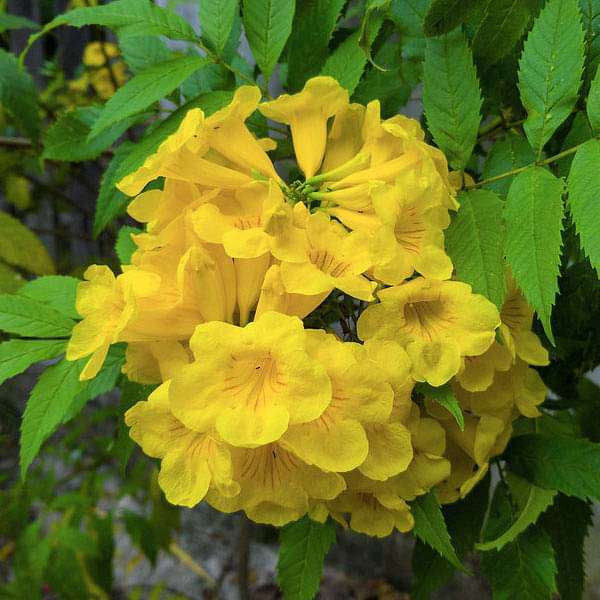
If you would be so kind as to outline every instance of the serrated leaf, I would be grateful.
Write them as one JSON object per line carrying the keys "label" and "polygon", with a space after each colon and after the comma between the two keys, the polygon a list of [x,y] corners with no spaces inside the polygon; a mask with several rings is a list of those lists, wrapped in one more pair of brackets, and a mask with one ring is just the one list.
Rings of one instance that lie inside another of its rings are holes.
{"label": "serrated leaf", "polygon": [[207,59],[196,55],[179,56],[165,62],[154,65],[136,75],[117,91],[106,103],[102,112],[91,128],[89,139],[93,139],[110,126],[142,111],[155,102],[163,98],[172,92],[195,71],[207,63]]}
{"label": "serrated leaf", "polygon": [[277,569],[277,581],[282,591],[285,600],[312,600],[318,591],[323,569],[324,559],[330,547],[335,541],[335,524],[330,520],[322,524],[314,521],[306,516],[298,521],[288,524],[281,529],[280,536],[280,548]]}
{"label": "serrated leaf", "polygon": [[129,142],[124,142],[118,148],[110,162],[101,179],[99,193],[96,205],[93,228],[93,234],[95,238],[118,216],[124,213],[126,207],[129,201],[128,197],[115,187],[120,180],[119,171],[123,161],[130,157],[134,151],[135,146]]}
{"label": "serrated leaf", "polygon": [[477,59],[486,66],[491,65],[499,61],[511,51],[524,33],[531,17],[531,10],[527,3],[520,0],[495,0],[492,2],[488,2],[486,11],[483,19],[479,25],[473,41],[473,52]]}
{"label": "serrated leaf", "polygon": [[409,59],[414,58],[421,60],[424,56],[426,40],[423,28],[425,16],[431,4],[431,0],[392,0],[389,16],[396,25],[400,33],[403,49],[403,56]]}
{"label": "serrated leaf", "polygon": [[304,0],[297,5],[291,34],[288,43],[289,50],[288,59],[288,86],[291,91],[298,91],[310,77],[318,75],[328,56],[328,45],[345,1],[341,0]]}
{"label": "serrated leaf", "polygon": [[131,236],[142,233],[142,231],[138,228],[128,226],[120,227],[117,237],[115,248],[118,257],[121,264],[130,264],[132,255],[137,248]]}
{"label": "serrated leaf", "polygon": [[54,160],[78,162],[92,159],[97,157],[122,135],[135,122],[135,117],[124,120],[108,128],[99,135],[89,139],[91,128],[102,113],[102,108],[98,106],[90,106],[86,107],[79,107],[62,114],[50,128],[44,139],[44,151],[41,158]]}
{"label": "serrated leaf", "polygon": [[42,303],[64,315],[73,319],[77,319],[81,318],[75,307],[76,291],[81,280],[74,277],[61,275],[52,275],[37,278],[28,282],[19,290],[18,295],[22,295]]}
{"label": "serrated leaf", "polygon": [[435,401],[447,410],[454,418],[461,431],[464,431],[464,417],[459,403],[455,396],[451,386],[447,384],[437,387],[432,386],[426,383],[416,383],[414,390],[425,397]]}
{"label": "serrated leaf", "polygon": [[525,434],[511,440],[505,456],[512,470],[534,484],[547,489],[555,489],[567,494],[583,499],[600,499],[600,444],[596,444],[581,438],[543,434]]}
{"label": "serrated leaf", "polygon": [[424,20],[424,31],[427,36],[438,36],[451,31],[456,27],[467,20],[472,10],[476,7],[478,0],[433,0]]}
{"label": "serrated leaf", "polygon": [[[527,140],[515,133],[510,132],[505,138],[495,143],[492,147],[485,161],[483,171],[483,179],[488,179],[508,172],[524,166],[531,165],[535,162],[535,155]],[[514,175],[509,177],[505,177],[497,181],[486,184],[484,188],[492,190],[501,196],[505,197],[514,178]]]}
{"label": "serrated leaf", "polygon": [[414,528],[413,532],[419,539],[433,548],[457,569],[464,571],[464,568],[461,563],[452,544],[439,504],[433,492],[427,494],[416,498],[411,504],[411,509],[415,522]]}
{"label": "serrated leaf", "polygon": [[40,25],[22,16],[11,14],[1,11],[0,14],[0,32],[17,29],[38,29]]}
{"label": "serrated leaf", "polygon": [[369,62],[377,69],[382,70],[385,68],[372,61],[371,47],[377,36],[389,11],[391,0],[368,0],[366,6],[364,15],[359,30],[359,37],[358,44],[366,55]]}
{"label": "serrated leaf", "polygon": [[[591,127],[587,116],[584,112],[580,111],[575,114],[569,131],[564,139],[561,148],[561,152],[582,144],[593,137]],[[574,156],[573,154],[569,154],[555,162],[556,172],[559,177],[567,177],[569,173]]]}
{"label": "serrated leaf", "polygon": [[484,295],[500,309],[503,303],[506,291],[504,259],[504,242],[503,203],[496,193],[486,190],[473,190],[459,194],[460,207],[445,235],[447,252],[451,259],[459,279],[471,285],[473,292]]}
{"label": "serrated leaf", "polygon": [[568,180],[569,199],[568,204],[576,229],[580,237],[581,245],[594,268],[600,275],[600,204],[598,200],[600,193],[600,139],[591,139],[578,149],[573,160]]}
{"label": "serrated leaf", "polygon": [[0,210],[0,259],[7,263],[24,269],[32,273],[40,275],[55,273],[54,262],[43,244],[36,234],[22,224],[17,219],[5,212]]}
{"label": "serrated leaf", "polygon": [[23,296],[8,294],[0,294],[0,331],[6,332],[28,337],[69,337],[74,321],[42,303]]}
{"label": "serrated leaf", "polygon": [[591,83],[589,94],[587,100],[587,112],[594,135],[600,134],[600,68],[598,68],[595,76]]}
{"label": "serrated leaf", "polygon": [[472,153],[476,141],[479,124],[481,120],[480,110],[482,102],[479,86],[471,52],[461,30],[427,41],[424,68],[424,85],[423,100],[427,123],[436,143],[446,154],[450,163],[455,169],[460,170],[465,167]]}
{"label": "serrated leaf", "polygon": [[14,120],[17,127],[26,133],[34,140],[38,138],[40,121],[37,99],[37,91],[33,80],[27,71],[19,65],[15,56],[0,47],[0,105]]}
{"label": "serrated leaf", "polygon": [[239,9],[239,4],[238,0],[223,0],[219,2],[214,2],[214,0],[199,0],[199,13],[202,36],[207,40],[214,51],[220,56],[226,45],[234,23],[234,19]]}
{"label": "serrated leaf", "polygon": [[61,423],[72,400],[87,384],[79,381],[79,374],[82,366],[81,361],[73,362],[63,360],[45,370],[39,378],[29,397],[21,425],[20,456],[21,477],[25,478],[28,468],[37,455],[43,443],[55,430]]}
{"label": "serrated leaf", "polygon": [[[463,559],[473,548],[475,543],[479,538],[488,506],[489,499],[490,479],[489,473],[465,498],[443,507],[443,514],[451,539],[459,557]],[[411,590],[411,597],[415,600],[426,600],[449,579],[455,571],[454,567],[434,549],[417,539],[412,555],[413,579]]]}
{"label": "serrated leaf", "polygon": [[579,0],[579,4],[585,33],[587,56],[587,79],[589,80],[596,71],[600,61],[600,0]]}
{"label": "serrated leaf", "polygon": [[321,72],[321,75],[330,76],[337,80],[351,95],[355,91],[367,63],[367,57],[363,51],[359,44],[359,32],[357,31],[350,35],[329,55]]}
{"label": "serrated leaf", "polygon": [[589,502],[559,494],[551,508],[542,516],[541,525],[550,537],[555,554],[558,571],[556,581],[561,600],[582,600],[585,583],[585,561],[584,542],[592,522],[592,509]]}
{"label": "serrated leaf", "polygon": [[0,343],[0,385],[6,380],[23,372],[33,364],[43,360],[48,360],[56,357],[65,352],[66,342],[62,340],[11,340]]}
{"label": "serrated leaf", "polygon": [[291,32],[295,8],[295,0],[243,0],[243,21],[245,30],[252,53],[266,80],[269,79]]}
{"label": "serrated leaf", "polygon": [[557,492],[553,490],[548,490],[523,482],[527,489],[522,510],[519,513],[508,529],[494,539],[482,543],[476,544],[476,548],[481,551],[500,550],[507,544],[513,541],[530,526],[536,522],[541,514],[551,505]]}
{"label": "serrated leaf", "polygon": [[536,311],[543,325],[549,340],[554,344],[550,321],[551,313],[558,287],[558,276],[560,260],[563,211],[562,194],[564,184],[548,171],[540,167],[532,167],[517,175],[510,187],[504,212],[506,227],[506,257],[518,287],[522,290],[529,303]]}
{"label": "serrated leaf", "polygon": [[184,117],[190,109],[198,107],[203,109],[206,117],[230,102],[233,93],[222,91],[216,91],[204,94],[192,100],[179,108],[157,126],[145,135],[133,145],[128,144],[126,149],[120,150],[126,145],[122,143],[117,152],[119,156],[116,167],[116,172],[113,178],[114,182],[118,182],[126,176],[141,166],[146,158],[155,151],[165,139],[176,131]]}
{"label": "serrated leaf", "polygon": [[584,59],[584,37],[577,0],[550,0],[535,21],[533,27],[526,40],[519,64],[519,88],[522,102],[528,115],[523,127],[537,157],[541,157],[544,146],[556,130],[568,116],[576,103],[582,75]]}
{"label": "serrated leaf", "polygon": [[126,37],[123,39],[119,39],[119,46],[123,58],[132,73],[136,74],[150,67],[168,60],[173,57],[173,53],[167,48],[165,44],[159,37],[153,36],[137,36],[133,37]]}

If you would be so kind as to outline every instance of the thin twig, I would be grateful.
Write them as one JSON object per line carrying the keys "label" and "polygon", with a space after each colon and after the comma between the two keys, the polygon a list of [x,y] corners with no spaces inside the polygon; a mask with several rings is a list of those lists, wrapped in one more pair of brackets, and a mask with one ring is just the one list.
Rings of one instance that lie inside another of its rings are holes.
{"label": "thin twig", "polygon": [[31,148],[33,144],[31,140],[23,137],[14,137],[0,136],[0,146],[6,147],[21,148]]}
{"label": "thin twig", "polygon": [[200,577],[213,589],[216,585],[216,581],[198,562],[193,559],[193,557],[177,544],[174,541],[169,546],[169,551],[183,564]]}

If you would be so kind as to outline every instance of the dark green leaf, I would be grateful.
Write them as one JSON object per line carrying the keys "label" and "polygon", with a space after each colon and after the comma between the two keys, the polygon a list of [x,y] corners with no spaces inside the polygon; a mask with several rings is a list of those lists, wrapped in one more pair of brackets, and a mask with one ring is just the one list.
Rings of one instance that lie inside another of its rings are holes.
{"label": "dark green leaf", "polygon": [[305,516],[300,520],[289,524],[282,528],[280,534],[280,548],[277,569],[277,580],[286,600],[312,600],[318,591],[323,569],[324,559],[330,547],[335,541],[335,527],[331,519],[323,524],[316,522]]}
{"label": "dark green leaf", "polygon": [[40,361],[55,358],[65,351],[66,343],[62,340],[11,340],[0,343],[0,385],[6,380],[25,371],[29,366]]}
{"label": "dark green leaf", "polygon": [[74,321],[57,311],[41,302],[22,296],[10,294],[1,294],[0,299],[0,330],[26,337],[69,337]]}
{"label": "dark green leaf", "polygon": [[596,73],[595,77],[592,81],[587,101],[587,112],[594,135],[600,134],[600,67]]}
{"label": "dark green leaf", "polygon": [[234,19],[239,9],[239,4],[238,0],[223,0],[219,2],[212,0],[199,0],[199,13],[202,35],[208,42],[210,47],[219,55],[221,55],[226,45],[234,23]]}
{"label": "dark green leaf", "polygon": [[556,489],[566,494],[585,499],[600,499],[600,445],[582,439],[544,434],[527,434],[513,438],[505,455],[512,470],[534,484],[547,489]]}
{"label": "dark green leaf", "polygon": [[591,79],[600,63],[600,0],[579,0],[579,5],[582,17],[585,34],[587,53],[587,80]]}
{"label": "dark green leaf", "polygon": [[134,75],[150,67],[169,60],[173,55],[160,38],[155,36],[137,36],[135,37],[128,37],[119,40],[119,46],[124,59],[127,65]]}
{"label": "dark green leaf", "polygon": [[[566,136],[561,147],[561,151],[567,150],[585,142],[593,137],[591,127],[585,112],[579,111],[575,115],[572,121],[570,130]],[[572,153],[555,162],[558,177],[567,177],[574,157]]]}
{"label": "dark green leaf", "polygon": [[549,0],[537,19],[527,39],[519,64],[519,88],[523,104],[529,114],[523,126],[537,157],[541,157],[544,146],[556,130],[568,116],[576,102],[582,74],[584,59],[584,37],[577,0]]}
{"label": "dark green leaf", "polygon": [[437,36],[451,31],[456,27],[467,20],[471,12],[477,4],[479,0],[433,0],[424,20],[424,31],[427,36]]}
{"label": "dark green leaf", "polygon": [[433,491],[427,494],[416,498],[411,505],[411,511],[415,519],[414,534],[421,540],[433,548],[457,569],[464,570],[453,546],[438,502]]}
{"label": "dark green leaf", "polygon": [[560,261],[563,208],[562,198],[563,183],[542,167],[532,167],[516,176],[510,188],[504,213],[506,224],[506,256],[517,284],[523,292],[529,303],[536,311],[551,342],[554,343],[550,321],[550,317],[558,287],[557,281]]}
{"label": "dark green leaf", "polygon": [[302,0],[297,6],[292,29],[288,44],[289,49],[288,62],[288,86],[291,91],[298,91],[310,77],[318,75],[328,56],[328,45],[345,0]]}
{"label": "dark green leaf", "polygon": [[367,63],[367,57],[359,45],[359,32],[357,31],[346,38],[328,57],[322,70],[320,75],[330,76],[337,80],[351,95],[357,86]]}
{"label": "dark green leaf", "polygon": [[597,200],[600,196],[600,140],[594,139],[587,142],[578,149],[573,160],[568,180],[569,202],[569,209],[581,241],[581,244],[593,267],[600,273],[600,204]]}
{"label": "dark green leaf", "polygon": [[85,387],[86,383],[78,381],[81,368],[81,362],[71,362],[64,360],[45,370],[38,380],[29,397],[21,425],[21,443],[20,460],[21,476],[24,478],[29,467],[37,455],[43,443],[61,423],[74,397]]}
{"label": "dark green leaf", "polygon": [[38,29],[40,25],[22,16],[11,14],[2,11],[0,14],[0,32],[16,29]]}
{"label": "dark green leaf", "polygon": [[504,247],[503,203],[494,192],[486,190],[473,190],[460,194],[460,208],[446,232],[446,249],[454,265],[458,278],[472,286],[474,292],[485,296],[500,309],[503,303],[506,290],[505,280]]}
{"label": "dark green leaf", "polygon": [[445,152],[451,165],[456,169],[464,169],[473,151],[481,118],[480,111],[482,101],[472,55],[462,32],[457,31],[437,38],[428,40],[424,68],[424,87],[423,100],[427,123],[437,145]]}
{"label": "dark green leaf", "polygon": [[269,79],[291,32],[295,8],[295,0],[243,0],[243,22],[248,41],[254,57],[266,80]]}
{"label": "dark green leaf", "polygon": [[136,75],[117,91],[108,101],[99,117],[93,124],[91,129],[90,138],[93,138],[112,125],[146,109],[152,104],[168,95],[195,71],[207,63],[207,59],[194,55],[179,56],[165,62],[154,65]]}

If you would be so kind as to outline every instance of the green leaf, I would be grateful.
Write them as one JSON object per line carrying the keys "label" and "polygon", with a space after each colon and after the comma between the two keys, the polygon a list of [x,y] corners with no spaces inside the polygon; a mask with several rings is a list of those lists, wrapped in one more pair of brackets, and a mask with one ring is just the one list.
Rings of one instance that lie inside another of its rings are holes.
{"label": "green leaf", "polygon": [[61,423],[72,400],[85,386],[84,382],[79,382],[79,374],[81,370],[81,362],[71,362],[64,360],[45,369],[38,380],[29,397],[21,425],[20,458],[21,477],[25,478],[28,468],[37,455],[43,443],[55,430]]}
{"label": "green leaf", "polygon": [[33,364],[43,360],[48,360],[57,357],[65,351],[66,342],[62,340],[11,340],[0,343],[0,385],[6,380],[23,372]]}
{"label": "green leaf", "polygon": [[298,521],[288,524],[281,529],[280,536],[280,548],[277,569],[277,581],[283,593],[284,600],[312,600],[318,591],[325,557],[330,547],[335,541],[335,527],[333,522],[329,520],[323,524],[316,522],[306,516]]}
{"label": "green leaf", "polygon": [[512,439],[505,455],[512,470],[534,484],[547,489],[555,489],[567,494],[583,499],[600,499],[600,444],[596,444],[581,438],[543,434],[526,434]]}
{"label": "green leaf", "polygon": [[543,325],[549,340],[554,344],[550,321],[551,313],[558,287],[557,281],[560,261],[563,212],[562,194],[564,184],[548,171],[540,167],[532,167],[517,175],[510,188],[504,213],[506,225],[506,256],[518,287],[522,290],[528,302],[536,311]]}
{"label": "green leaf", "polygon": [[165,62],[154,65],[136,75],[117,91],[108,101],[99,117],[93,124],[91,129],[90,138],[94,137],[115,123],[142,111],[155,102],[163,98],[172,92],[195,71],[207,63],[207,59],[196,55],[178,56]]}
{"label": "green leaf", "polygon": [[600,274],[600,204],[598,200],[600,193],[600,179],[598,175],[600,171],[600,139],[591,139],[578,149],[573,160],[568,180],[568,187],[569,195],[568,206],[581,241],[581,245],[595,270]]}
{"label": "green leaf", "polygon": [[478,4],[478,0],[433,0],[424,20],[424,31],[427,36],[438,36],[449,32],[459,25],[467,20],[471,12]]}
{"label": "green leaf", "polygon": [[42,242],[34,233],[15,218],[7,213],[0,210],[0,259],[7,263],[24,269],[32,273],[41,275],[54,273],[55,269],[53,261]]}
{"label": "green leaf", "polygon": [[0,330],[10,333],[28,337],[69,337],[74,321],[42,303],[26,297],[12,294],[0,294]]}
{"label": "green leaf", "polygon": [[131,236],[142,233],[142,231],[138,228],[127,226],[119,228],[115,249],[118,257],[121,264],[130,264],[132,255],[137,248]]}
{"label": "green leaf", "polygon": [[295,0],[243,0],[243,22],[248,41],[254,57],[266,80],[269,79],[291,32],[295,8]]}
{"label": "green leaf", "polygon": [[423,100],[427,123],[436,143],[446,154],[451,165],[458,170],[462,170],[466,165],[472,153],[477,137],[478,128],[481,120],[480,110],[482,101],[472,55],[462,32],[456,32],[427,41],[424,68],[424,85]]}
{"label": "green leaf", "polygon": [[200,24],[202,32],[202,37],[208,41],[210,47],[220,56],[223,52],[228,40],[233,27],[235,16],[239,9],[239,4],[238,0],[223,0],[219,2],[214,2],[214,0],[199,0],[199,10]]}
{"label": "green leaf", "polygon": [[587,100],[587,112],[594,135],[600,134],[600,68],[598,68],[595,76],[591,83],[589,94]]}
{"label": "green leaf", "polygon": [[473,40],[473,53],[480,62],[486,66],[491,65],[499,61],[511,51],[524,33],[531,17],[531,9],[526,2],[517,0],[496,0],[487,3],[486,11]]}
{"label": "green leaf", "polygon": [[62,114],[50,128],[47,133],[44,140],[44,151],[41,158],[54,160],[79,162],[96,158],[123,134],[134,122],[135,118],[126,119],[105,130],[99,135],[89,139],[91,128],[102,113],[102,108],[98,106],[90,106],[86,107],[79,107]]}
{"label": "green leaf", "polygon": [[588,80],[595,73],[600,62],[600,0],[579,0],[579,5],[582,17],[585,34],[587,57],[587,66]]}
{"label": "green leaf", "polygon": [[75,307],[76,292],[81,280],[70,276],[54,275],[37,278],[28,282],[19,290],[18,295],[22,295],[42,303],[64,315],[73,319],[77,319],[81,318]]}
{"label": "green leaf", "polygon": [[359,44],[359,33],[361,32],[356,31],[345,39],[329,56],[326,61],[320,74],[326,76],[330,76],[337,80],[351,95],[355,91],[367,63],[367,57]]}
{"label": "green leaf", "polygon": [[549,0],[537,19],[525,43],[524,48],[519,64],[519,88],[523,104],[528,114],[523,128],[538,158],[542,155],[543,148],[556,130],[568,116],[576,103],[582,75],[584,59],[584,37],[577,0]]}
{"label": "green leaf", "polygon": [[13,293],[23,286],[26,281],[19,273],[1,261],[0,262],[0,293]]}
{"label": "green leaf", "polygon": [[345,4],[344,0],[304,0],[298,3],[294,18],[292,30],[288,43],[289,50],[288,59],[288,77],[287,81],[289,89],[294,92],[299,90],[309,78],[318,75],[328,56],[328,45],[342,9]]}
{"label": "green leaf", "polygon": [[[489,473],[465,498],[443,507],[444,518],[453,543],[457,551],[458,556],[462,559],[473,549],[475,543],[480,537],[481,530],[487,511],[489,498],[490,478]],[[413,552],[412,560],[413,570],[413,580],[411,590],[411,597],[415,600],[426,600],[449,579],[456,570],[450,563],[431,547],[417,539]]]}
{"label": "green leaf", "polygon": [[546,490],[523,481],[524,486],[526,486],[526,495],[522,509],[519,514],[506,531],[492,540],[477,544],[476,548],[481,551],[500,550],[507,544],[513,541],[531,525],[535,523],[540,515],[551,505],[557,492],[553,490]]}
{"label": "green leaf", "polygon": [[162,142],[170,135],[176,131],[184,117],[191,108],[199,107],[203,109],[204,113],[208,116],[230,102],[232,96],[230,92],[217,91],[208,93],[192,100],[179,108],[157,126],[145,135],[133,145],[127,145],[127,150],[121,150],[125,144],[121,144],[117,152],[118,156],[115,167],[116,172],[112,178],[115,183],[119,182],[123,178],[140,167],[148,156],[155,152]]}
{"label": "green leaf", "polygon": [[[486,159],[483,170],[483,179],[488,179],[524,166],[530,165],[535,162],[535,155],[526,139],[513,132],[509,132],[507,136],[493,145]],[[484,187],[495,192],[500,196],[505,197],[515,176],[511,176],[486,184]]]}
{"label": "green leaf", "polygon": [[359,30],[359,39],[358,44],[366,55],[369,62],[380,70],[384,68],[379,65],[372,60],[371,51],[371,47],[377,36],[389,11],[391,0],[368,0],[366,6],[364,15]]}
{"label": "green leaf", "polygon": [[123,39],[119,39],[119,46],[124,60],[133,74],[136,74],[150,67],[168,60],[173,57],[173,53],[167,48],[165,44],[159,37],[153,36],[138,36],[134,37],[126,37]]}
{"label": "green leaf", "polygon": [[[572,121],[570,129],[564,139],[561,148],[561,152],[579,145],[592,138],[592,130],[586,113],[579,111],[575,115]],[[574,156],[572,153],[560,159],[555,163],[557,175],[560,177],[567,177],[569,173]]]}
{"label": "green leaf", "polygon": [[17,127],[29,135],[32,139],[36,140],[39,134],[40,119],[38,109],[36,88],[32,78],[26,70],[20,67],[16,58],[10,53],[0,48],[0,105],[14,120]]}
{"label": "green leaf", "polygon": [[471,285],[473,292],[484,295],[500,309],[503,303],[506,291],[504,259],[504,242],[503,203],[496,193],[486,190],[472,190],[460,194],[460,208],[446,232],[446,248],[454,266],[459,279]]}
{"label": "green leaf", "polygon": [[426,383],[417,383],[414,388],[416,392],[421,394],[426,398],[433,400],[445,408],[454,418],[461,431],[464,431],[464,417],[459,403],[455,396],[451,386],[448,383],[439,387],[434,387]]}
{"label": "green leaf", "polygon": [[2,11],[0,14],[0,32],[16,29],[38,29],[40,25],[22,16],[11,14]]}
{"label": "green leaf", "polygon": [[56,17],[50,22],[38,33],[30,36],[26,50],[42,35],[61,25],[80,27],[87,25],[96,25],[108,27],[118,31],[119,37],[123,38],[129,36],[163,35],[170,38],[191,41],[196,41],[197,37],[193,29],[187,21],[175,13],[158,6],[153,2],[146,0],[116,0],[106,5],[73,9]]}
{"label": "green leaf", "polygon": [[400,33],[403,49],[403,55],[407,58],[413,58],[422,59],[424,55],[426,42],[423,28],[425,16],[431,4],[431,0],[392,0],[389,16],[396,25]]}
{"label": "green leaf", "polygon": [[549,538],[540,528],[532,526],[515,540],[498,552],[485,553],[482,563],[484,573],[491,584],[494,600],[512,600],[516,598],[520,600],[550,600],[556,588],[555,582],[556,566],[552,545]]}
{"label": "green leaf", "polygon": [[558,571],[556,583],[561,600],[582,600],[585,583],[585,561],[584,542],[592,522],[592,509],[589,502],[559,494],[551,508],[542,516],[541,525],[550,537],[555,554]]}
{"label": "green leaf", "polygon": [[125,142],[119,146],[103,175],[101,179],[99,193],[96,205],[93,228],[93,234],[96,238],[115,218],[123,213],[129,201],[128,197],[115,187],[121,178],[119,172],[123,161],[130,157],[138,144],[134,145],[129,142]]}
{"label": "green leaf", "polygon": [[464,571],[464,568],[461,563],[452,544],[439,504],[433,491],[425,495],[417,497],[411,504],[411,511],[415,519],[414,533],[419,539],[433,548],[457,569]]}

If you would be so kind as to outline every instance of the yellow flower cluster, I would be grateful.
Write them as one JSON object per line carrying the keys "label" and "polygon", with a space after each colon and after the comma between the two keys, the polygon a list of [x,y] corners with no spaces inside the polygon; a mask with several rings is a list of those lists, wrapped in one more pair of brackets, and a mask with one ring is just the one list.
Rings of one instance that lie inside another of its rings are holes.
{"label": "yellow flower cluster", "polygon": [[[105,266],[90,266],[78,291],[77,308],[84,319],[76,325],[67,353],[70,360],[90,356],[81,378],[95,377],[112,343],[128,342],[124,372],[132,381],[159,385],[149,397],[125,413],[131,436],[148,455],[161,460],[159,482],[170,503],[191,507],[204,499],[223,512],[243,510],[254,521],[282,525],[307,514],[319,521],[330,516],[360,532],[378,536],[412,529],[413,521],[408,502],[434,488],[445,503],[464,495],[487,470],[489,458],[503,450],[517,415],[535,417],[546,392],[538,374],[527,366],[546,364],[548,356],[531,330],[532,312],[512,283],[501,315],[492,303],[452,277],[453,265],[444,250],[444,231],[457,204],[444,155],[424,142],[419,123],[399,115],[382,121],[377,100],[366,106],[350,103],[347,92],[333,78],[316,77],[301,92],[261,104],[257,87],[241,87],[228,106],[207,117],[200,109],[189,110],[179,127],[138,170],[125,178],[118,187],[133,198],[128,211],[146,230],[133,238],[138,249],[117,277]],[[302,181],[285,184],[267,154],[276,142],[254,137],[245,122],[257,109],[267,118],[289,126]],[[302,319],[316,310],[335,289],[359,313],[356,338],[304,327]],[[465,415],[464,432],[444,407],[414,391],[416,381],[435,386],[452,385]],[[148,182],[164,177],[162,188],[146,189]]]}

